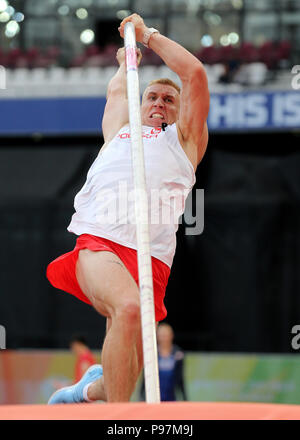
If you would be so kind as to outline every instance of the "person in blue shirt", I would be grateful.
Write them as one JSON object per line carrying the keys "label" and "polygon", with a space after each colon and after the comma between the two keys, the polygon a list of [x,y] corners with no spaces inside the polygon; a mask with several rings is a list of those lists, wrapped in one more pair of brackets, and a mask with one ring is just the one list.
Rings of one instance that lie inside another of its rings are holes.
{"label": "person in blue shirt", "polygon": [[[168,323],[163,323],[158,326],[157,331],[158,357],[159,377],[160,385],[161,401],[187,400],[187,397],[184,384],[183,370],[184,366],[184,353],[177,345],[173,344],[174,334],[172,327]],[[140,392],[140,396],[141,400],[145,400],[145,385],[143,380]],[[179,394],[181,394],[181,399],[179,399]]]}

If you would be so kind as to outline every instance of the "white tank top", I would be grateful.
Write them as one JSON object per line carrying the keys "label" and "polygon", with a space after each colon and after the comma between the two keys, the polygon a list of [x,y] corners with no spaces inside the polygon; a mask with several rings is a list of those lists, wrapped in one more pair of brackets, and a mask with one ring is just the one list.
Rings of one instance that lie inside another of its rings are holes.
{"label": "white tank top", "polygon": [[[68,227],[68,231],[80,235],[86,233],[105,238],[130,248],[137,249],[133,181],[130,134],[129,125],[125,125],[118,133],[98,155],[88,172],[86,182],[75,198],[74,203],[75,212]],[[176,124],[165,127],[165,132],[159,127],[142,126],[143,136],[146,182],[149,207],[149,222],[151,250],[151,255],[162,261],[171,267],[175,252],[176,244],[176,235],[179,217],[183,214],[186,199],[195,182],[195,174],[192,164],[180,144],[178,138]]]}

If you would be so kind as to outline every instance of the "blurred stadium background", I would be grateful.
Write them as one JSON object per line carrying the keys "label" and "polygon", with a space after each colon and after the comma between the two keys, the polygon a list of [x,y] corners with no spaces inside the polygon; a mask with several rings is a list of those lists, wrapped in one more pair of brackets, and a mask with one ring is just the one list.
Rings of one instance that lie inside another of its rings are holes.
{"label": "blurred stadium background", "polygon": [[[117,29],[119,21],[132,12],[140,13],[147,23],[191,50],[205,64],[211,93],[209,121],[210,137],[207,153],[197,172],[196,188],[205,188],[204,233],[187,237],[181,224],[178,234],[178,247],[166,296],[167,320],[174,328],[177,342],[186,352],[185,376],[189,400],[202,401],[250,401],[300,403],[300,371],[299,348],[296,342],[292,345],[292,328],[300,323],[300,90],[300,80],[296,78],[300,69],[300,1],[294,0],[119,0],[0,0],[0,282],[0,323],[6,330],[6,350],[0,350],[0,403],[45,403],[57,382],[72,380],[74,359],[68,350],[69,339],[74,332],[85,334],[91,347],[99,357],[106,323],[92,308],[69,295],[55,290],[46,280],[45,268],[52,259],[72,249],[76,238],[65,230],[73,212],[73,198],[84,182],[87,171],[102,144],[101,124],[107,84],[116,69],[115,49],[122,45]],[[152,79],[166,76],[177,79],[151,51],[142,48],[143,58],[140,70],[141,90]]]}

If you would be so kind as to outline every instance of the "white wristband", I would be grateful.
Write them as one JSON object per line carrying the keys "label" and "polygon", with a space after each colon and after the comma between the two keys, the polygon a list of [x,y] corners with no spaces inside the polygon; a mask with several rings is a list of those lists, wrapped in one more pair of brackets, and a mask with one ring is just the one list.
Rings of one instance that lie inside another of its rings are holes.
{"label": "white wristband", "polygon": [[149,42],[150,38],[153,33],[159,33],[159,31],[157,29],[153,28],[147,28],[147,29],[144,33],[143,37],[143,41],[142,42],[144,46],[148,48],[149,46]]}

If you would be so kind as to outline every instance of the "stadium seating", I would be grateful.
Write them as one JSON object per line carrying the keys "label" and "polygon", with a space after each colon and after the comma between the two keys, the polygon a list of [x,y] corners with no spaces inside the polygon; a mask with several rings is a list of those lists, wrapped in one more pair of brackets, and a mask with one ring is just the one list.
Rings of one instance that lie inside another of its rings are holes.
{"label": "stadium seating", "polygon": [[[60,49],[54,46],[47,48],[43,51],[35,47],[23,51],[17,48],[6,51],[0,49],[0,62],[7,70],[7,89],[2,92],[5,97],[17,96],[43,96],[88,95],[97,94],[101,95],[105,94],[109,80],[115,74],[118,64],[116,58],[117,45],[111,44],[102,49],[94,45],[88,46],[83,53],[66,62],[62,56]],[[212,91],[217,91],[225,87],[262,87],[272,79],[285,84],[290,76],[288,70],[291,51],[291,44],[287,41],[276,42],[268,41],[258,47],[249,42],[244,42],[238,47],[230,45],[223,47],[210,46],[201,48],[193,54],[203,62],[206,69],[209,85]],[[140,68],[140,77],[141,91],[153,78],[168,77],[181,85],[178,76],[165,66],[160,58],[150,49],[142,48],[143,58]],[[276,89],[276,84],[273,80],[273,85]]]}
{"label": "stadium seating", "polygon": [[[83,53],[78,54],[68,61],[61,53],[61,50],[57,46],[48,47],[43,50],[33,47],[23,51],[19,48],[11,49],[7,51],[0,50],[0,64],[9,69],[24,68],[32,69],[35,68],[50,68],[56,66],[62,66],[67,68],[78,67],[100,67],[117,66],[116,53],[118,46],[112,43],[101,49],[95,45],[88,46]],[[216,46],[202,47],[193,54],[206,65],[224,64],[233,63],[239,64],[260,62],[265,64],[268,69],[277,69],[283,66],[286,67],[288,61],[291,53],[291,42],[283,40],[279,42],[267,41],[262,44],[258,47],[250,42],[244,42],[239,46]],[[143,66],[160,66],[163,64],[161,59],[152,51],[146,48],[142,48],[143,58]]]}

